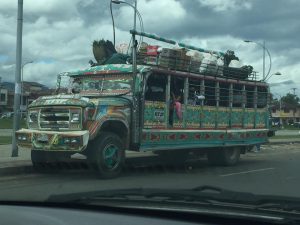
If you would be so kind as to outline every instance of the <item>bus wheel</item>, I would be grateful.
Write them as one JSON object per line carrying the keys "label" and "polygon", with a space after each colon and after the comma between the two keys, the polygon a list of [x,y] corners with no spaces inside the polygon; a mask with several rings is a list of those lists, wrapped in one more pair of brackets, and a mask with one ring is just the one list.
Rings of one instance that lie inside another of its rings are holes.
{"label": "bus wheel", "polygon": [[106,132],[102,132],[95,141],[95,145],[93,146],[93,150],[89,156],[89,160],[94,166],[99,174],[103,178],[110,178],[117,177],[121,173],[125,158],[125,152],[123,144],[120,138],[116,135],[112,133]]}
{"label": "bus wheel", "polygon": [[208,151],[207,156],[208,160],[211,165],[226,166],[232,166],[237,164],[240,158],[240,155],[241,151],[240,147],[226,147],[224,148],[216,149]]}

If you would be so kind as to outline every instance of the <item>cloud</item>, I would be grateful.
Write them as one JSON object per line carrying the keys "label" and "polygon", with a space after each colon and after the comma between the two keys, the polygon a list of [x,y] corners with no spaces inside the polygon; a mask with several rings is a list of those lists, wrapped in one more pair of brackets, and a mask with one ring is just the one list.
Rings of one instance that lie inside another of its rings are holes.
{"label": "cloud", "polygon": [[243,9],[250,10],[252,7],[252,3],[246,0],[226,0],[228,1],[222,0],[198,0],[201,5],[205,7],[208,7],[217,12],[228,11],[234,11]]}
{"label": "cloud", "polygon": [[69,19],[71,20],[76,17],[80,16],[78,12],[77,5],[81,5],[83,7],[89,5],[93,1],[77,0],[37,0],[39,1],[33,0],[27,0],[25,1],[24,2],[24,21],[33,20],[42,16],[46,16],[47,17],[51,20],[65,19]]}
{"label": "cloud", "polygon": [[[271,86],[271,91],[274,92],[284,95],[292,90],[290,89],[292,88],[296,88],[300,86],[299,76],[300,72],[300,64],[298,61],[298,63],[291,65],[281,66],[279,72],[283,75],[279,76],[275,76],[277,75],[272,76],[269,80],[270,83],[276,83],[281,85],[279,85]],[[299,90],[296,90],[296,95],[297,93],[299,97]]]}
{"label": "cloud", "polygon": [[[176,27],[180,26],[180,24],[184,19],[187,13],[183,7],[181,2],[173,0],[163,0],[165,1],[157,0],[152,0],[150,1],[146,0],[138,1],[138,10],[142,16],[142,17],[146,31],[151,32],[159,32],[163,30],[171,30]],[[126,5],[120,5],[120,9],[116,11],[116,26],[126,30],[132,29],[133,25],[133,15],[134,10],[130,7]],[[114,10],[117,8],[114,6]]]}
{"label": "cloud", "polygon": [[49,63],[41,62],[34,62],[36,63],[26,65],[23,70],[23,75],[24,81],[34,81],[48,86],[49,87],[54,87],[56,83],[57,75],[61,72],[69,69],[70,66],[65,64],[62,62]]}
{"label": "cloud", "polygon": [[6,56],[6,60],[4,61],[12,60],[13,56],[14,58],[15,53],[12,48],[16,43],[16,34],[15,36],[16,31],[15,27],[16,21],[11,17],[6,16],[2,14],[0,14],[0,29],[1,33],[0,38],[0,55]]}

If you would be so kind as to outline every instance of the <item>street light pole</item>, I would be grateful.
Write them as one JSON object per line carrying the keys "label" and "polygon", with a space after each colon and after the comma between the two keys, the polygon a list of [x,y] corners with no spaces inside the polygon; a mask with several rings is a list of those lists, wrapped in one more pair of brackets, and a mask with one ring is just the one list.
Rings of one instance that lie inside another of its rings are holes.
{"label": "street light pole", "polygon": [[275,95],[279,96],[279,118],[280,128],[282,125],[282,116],[281,118],[282,111],[281,113],[282,109],[282,96],[279,94],[275,93]]}
{"label": "street light pole", "polygon": [[[133,62],[132,65],[133,79],[134,85],[136,85],[137,73],[137,62],[136,57],[137,51],[136,34],[135,36],[136,28],[136,24],[137,4],[137,0],[135,0],[134,9],[134,28],[133,26],[134,31],[132,34],[133,46],[132,50],[133,50],[132,54],[132,58]],[[133,137],[133,143],[137,143],[139,142],[140,134],[140,126],[139,122],[140,120],[139,109],[138,105],[139,99],[137,99],[137,96],[134,96],[133,99],[133,112],[134,116],[133,125],[134,132]]]}
{"label": "street light pole", "polygon": [[274,75],[279,76],[283,75],[279,72],[276,72],[276,73],[269,75],[271,76],[265,77],[265,81],[267,81]]}
{"label": "street light pole", "polygon": [[282,112],[281,114],[282,108],[282,96],[279,95],[280,99],[279,104],[279,112],[280,110],[279,119],[280,127],[282,127],[282,117],[281,116]]}
{"label": "street light pole", "polygon": [[21,92],[20,87],[21,72],[22,56],[22,39],[23,17],[23,0],[18,0],[18,11],[17,26],[17,30],[16,51],[16,61],[15,80],[15,84],[14,105],[14,119],[13,124],[12,145],[12,152],[11,156],[13,157],[17,157],[18,155],[18,147],[16,143],[16,131],[19,129],[20,125],[20,96]]}
{"label": "street light pole", "polygon": [[[137,59],[136,61],[137,55],[137,51],[136,30],[136,16],[138,12],[137,9],[137,0],[135,0],[135,1],[134,5],[131,4],[124,1],[118,0],[111,0],[112,3],[117,4],[123,3],[128,5],[131,6],[134,10],[134,23],[132,35],[133,46],[132,47],[132,62],[133,84],[136,85],[137,73]],[[132,135],[132,140],[135,144],[139,143],[141,126],[140,125],[140,111],[138,106],[140,99],[138,93],[137,97],[135,94],[133,97],[133,108]]]}
{"label": "street light pole", "polygon": [[263,80],[265,80],[265,48],[266,50],[265,45],[265,39],[263,42]]}
{"label": "street light pole", "polygon": [[136,14],[137,6],[137,0],[135,0],[134,11],[134,33],[132,34],[133,40],[133,73],[135,77],[136,75],[137,68],[136,59],[137,49],[136,38],[135,34],[136,30],[136,16],[137,12]]}
{"label": "street light pole", "polygon": [[280,110],[279,118],[280,128],[282,125],[282,120],[281,116],[282,106],[282,96],[281,95],[277,95],[280,97],[279,104],[279,112]]}

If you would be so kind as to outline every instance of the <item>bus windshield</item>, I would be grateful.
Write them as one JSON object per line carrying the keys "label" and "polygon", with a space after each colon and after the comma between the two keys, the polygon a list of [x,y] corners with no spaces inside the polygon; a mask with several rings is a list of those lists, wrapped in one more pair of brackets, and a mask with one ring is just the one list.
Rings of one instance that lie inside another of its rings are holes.
{"label": "bus windshield", "polygon": [[100,76],[84,77],[74,79],[72,87],[73,87],[72,90],[85,96],[102,95],[112,95],[125,94],[131,92],[132,86],[132,76],[130,75],[104,75]]}

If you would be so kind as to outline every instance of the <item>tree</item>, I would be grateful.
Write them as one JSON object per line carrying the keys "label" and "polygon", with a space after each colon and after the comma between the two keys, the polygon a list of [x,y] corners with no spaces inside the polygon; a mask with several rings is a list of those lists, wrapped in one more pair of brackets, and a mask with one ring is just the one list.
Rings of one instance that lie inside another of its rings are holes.
{"label": "tree", "polygon": [[280,102],[280,97],[278,100],[278,98],[274,96],[275,95],[271,93],[270,96],[270,103],[271,107],[279,108]]}
{"label": "tree", "polygon": [[287,95],[282,97],[281,100],[283,105],[287,108],[295,108],[300,105],[299,103],[300,101],[299,97],[293,94],[289,93]]}

